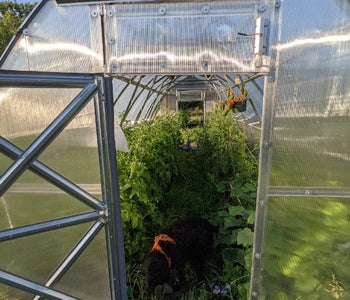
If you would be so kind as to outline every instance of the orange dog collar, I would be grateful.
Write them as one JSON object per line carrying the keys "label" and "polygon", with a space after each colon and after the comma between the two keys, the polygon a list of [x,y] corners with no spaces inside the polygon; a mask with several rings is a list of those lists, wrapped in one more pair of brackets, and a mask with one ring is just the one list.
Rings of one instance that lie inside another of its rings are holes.
{"label": "orange dog collar", "polygon": [[163,254],[166,258],[168,262],[169,268],[170,270],[171,266],[171,258],[169,258],[165,252],[164,252],[159,244],[159,241],[164,241],[169,242],[175,245],[177,245],[176,244],[175,240],[170,237],[166,234],[161,234],[157,236],[156,236],[154,240],[154,244],[151,250],[152,251],[158,251]]}

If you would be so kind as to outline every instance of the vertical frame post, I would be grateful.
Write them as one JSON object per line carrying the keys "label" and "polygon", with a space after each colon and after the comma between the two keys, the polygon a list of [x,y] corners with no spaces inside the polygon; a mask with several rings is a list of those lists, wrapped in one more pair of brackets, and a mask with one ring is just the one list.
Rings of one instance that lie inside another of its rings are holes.
{"label": "vertical frame post", "polygon": [[[262,280],[264,251],[268,208],[268,190],[270,181],[271,165],[273,147],[272,143],[274,114],[274,108],[275,98],[277,94],[276,89],[276,82],[278,78],[279,62],[278,52],[274,49],[270,49],[269,54],[272,63],[269,75],[265,76],[264,86],[263,101],[262,128],[260,146],[259,176],[256,206],[256,211],[253,246],[252,268],[251,275],[249,300],[256,300],[262,298]],[[275,10],[272,14],[271,23],[271,29],[268,46],[276,45],[280,36],[280,25],[281,23],[279,9],[280,7],[276,1],[275,6]]]}
{"label": "vertical frame post", "polygon": [[119,185],[117,171],[116,149],[114,135],[114,121],[113,98],[113,93],[112,78],[108,76],[104,76],[102,84],[103,93],[99,92],[99,99],[95,103],[99,150],[101,169],[101,177],[102,181],[104,202],[107,216],[105,229],[106,235],[107,257],[108,261],[110,285],[111,299],[116,300],[128,300],[127,293],[126,272],[121,212]]}

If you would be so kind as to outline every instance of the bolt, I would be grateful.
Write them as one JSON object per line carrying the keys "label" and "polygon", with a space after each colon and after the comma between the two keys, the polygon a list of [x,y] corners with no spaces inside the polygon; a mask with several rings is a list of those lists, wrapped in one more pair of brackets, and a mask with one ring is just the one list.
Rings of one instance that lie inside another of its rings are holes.
{"label": "bolt", "polygon": [[28,29],[27,28],[23,30],[23,34],[26,36],[30,36],[30,33]]}
{"label": "bolt", "polygon": [[108,9],[107,11],[107,15],[108,17],[112,17],[114,14],[112,9]]}
{"label": "bolt", "polygon": [[95,18],[98,16],[98,12],[96,10],[92,10],[94,11],[91,11],[91,15],[94,19]]}
{"label": "bolt", "polygon": [[207,63],[209,62],[205,61],[202,63],[202,68],[207,69],[209,64]]}
{"label": "bolt", "polygon": [[115,39],[111,38],[108,39],[109,44],[114,44],[115,43]]}
{"label": "bolt", "polygon": [[209,12],[209,6],[205,5],[201,8],[202,15],[203,14],[208,14]]}
{"label": "bolt", "polygon": [[311,190],[305,190],[305,195],[312,195],[313,193],[313,191]]}
{"label": "bolt", "polygon": [[255,291],[254,290],[251,294],[251,296],[257,298],[259,295],[259,293]]}
{"label": "bolt", "polygon": [[268,78],[269,81],[272,82],[275,80],[275,76],[273,75],[269,75]]}
{"label": "bolt", "polygon": [[166,68],[167,66],[165,62],[164,62],[160,64],[161,69],[162,68]]}
{"label": "bolt", "polygon": [[271,146],[271,142],[269,141],[264,141],[263,144],[263,148],[270,148]]}
{"label": "bolt", "polygon": [[257,8],[258,12],[263,12],[267,9],[266,8],[265,4],[258,4]]}
{"label": "bolt", "polygon": [[264,207],[265,205],[266,207],[267,203],[265,200],[261,200],[259,203],[260,205]]}
{"label": "bolt", "polygon": [[278,8],[279,8],[281,4],[279,0],[276,0],[275,3],[275,7]]}
{"label": "bolt", "polygon": [[260,253],[256,253],[255,256],[256,259],[261,259],[262,258],[262,254]]}
{"label": "bolt", "polygon": [[165,15],[166,11],[166,8],[164,7],[160,7],[158,11],[160,13],[158,14]]}
{"label": "bolt", "polygon": [[[112,64],[114,65],[111,65],[111,69],[117,70],[116,69],[118,68],[116,64]],[[107,190],[108,192],[108,189]]]}

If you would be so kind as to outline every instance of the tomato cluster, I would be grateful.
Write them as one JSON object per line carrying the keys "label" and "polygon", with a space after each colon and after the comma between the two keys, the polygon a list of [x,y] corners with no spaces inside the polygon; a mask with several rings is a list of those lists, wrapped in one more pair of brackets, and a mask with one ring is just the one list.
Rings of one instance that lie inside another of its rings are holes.
{"label": "tomato cluster", "polygon": [[241,106],[246,100],[248,95],[248,91],[247,88],[243,87],[242,86],[239,90],[240,92],[240,96],[236,95],[233,90],[229,90],[227,93],[227,99],[221,102],[219,106],[222,110],[224,110],[228,112],[231,110],[235,111],[235,109],[237,106]]}

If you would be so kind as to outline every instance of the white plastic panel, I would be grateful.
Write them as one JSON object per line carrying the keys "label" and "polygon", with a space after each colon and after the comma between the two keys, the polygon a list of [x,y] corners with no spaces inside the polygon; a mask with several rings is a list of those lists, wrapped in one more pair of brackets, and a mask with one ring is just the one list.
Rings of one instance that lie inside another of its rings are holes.
{"label": "white plastic panel", "polygon": [[96,6],[80,5],[66,7],[58,6],[55,1],[49,0],[43,6],[34,16],[33,20],[24,29],[22,34],[17,41],[1,68],[8,70],[43,71],[60,72],[85,73],[91,73],[102,72],[103,66],[101,23],[99,16],[94,14],[96,10]]}
{"label": "white plastic panel", "polygon": [[106,32],[108,69],[110,73],[143,74],[162,74],[213,73],[248,72],[268,72],[267,62],[263,59],[257,63],[254,51],[254,42],[259,38],[255,35],[257,18],[268,17],[270,10],[270,5],[258,11],[257,1],[216,1],[208,3],[193,2],[150,4],[115,4],[106,6]]}
{"label": "white plastic panel", "polygon": [[12,142],[15,141],[17,146],[25,149],[58,115],[81,90],[81,89],[36,88],[0,88],[0,110],[1,114],[0,123],[1,136]]}

